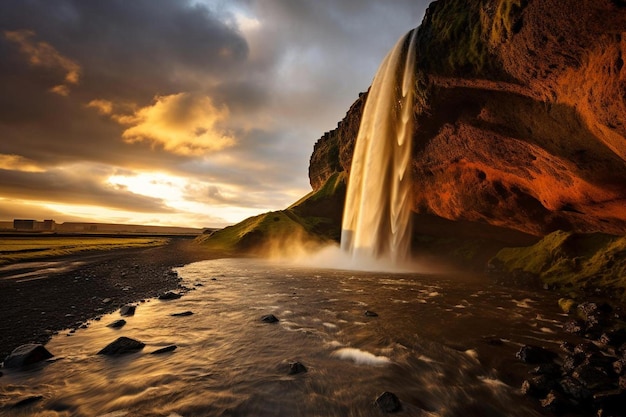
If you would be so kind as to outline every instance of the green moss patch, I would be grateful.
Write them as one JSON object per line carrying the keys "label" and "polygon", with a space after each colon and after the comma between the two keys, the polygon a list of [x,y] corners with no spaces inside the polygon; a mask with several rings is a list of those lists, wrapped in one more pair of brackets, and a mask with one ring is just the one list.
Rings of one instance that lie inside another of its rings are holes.
{"label": "green moss patch", "polygon": [[540,277],[543,282],[560,288],[577,290],[609,296],[625,301],[626,283],[626,236],[617,236],[599,233],[586,234],[558,231],[548,235],[533,246],[516,248],[504,248],[489,262],[500,270],[506,272],[520,270]]}

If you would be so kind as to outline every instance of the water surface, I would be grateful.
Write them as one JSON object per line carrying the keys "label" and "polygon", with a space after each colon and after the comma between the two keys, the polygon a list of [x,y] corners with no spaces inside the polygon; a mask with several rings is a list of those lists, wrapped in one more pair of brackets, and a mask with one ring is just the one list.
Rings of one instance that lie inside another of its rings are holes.
{"label": "water surface", "polygon": [[[196,263],[177,269],[186,286],[194,288],[178,300],[142,302],[123,328],[116,330],[105,326],[120,317],[118,313],[110,314],[67,337],[68,331],[53,338],[47,346],[58,360],[26,371],[5,370],[0,382],[0,415],[73,416],[378,416],[382,413],[372,403],[384,391],[394,392],[402,402],[404,416],[541,416],[535,404],[518,393],[521,380],[530,368],[515,359],[515,352],[525,343],[541,344],[554,350],[563,337],[554,294],[513,290],[495,285],[483,277],[452,274],[398,274],[319,269],[248,259],[223,259]],[[95,354],[118,336],[132,337],[147,344],[141,352],[113,358]],[[43,397],[29,406],[10,409],[11,405],[32,394]],[[306,373],[289,375],[289,362],[299,361],[309,369]],[[179,347],[173,352],[154,356],[150,352],[173,343]],[[264,314],[273,314],[281,320],[274,325],[259,321]],[[170,314],[191,311],[195,314],[177,318]],[[376,312],[378,317],[365,316],[365,311]]]}

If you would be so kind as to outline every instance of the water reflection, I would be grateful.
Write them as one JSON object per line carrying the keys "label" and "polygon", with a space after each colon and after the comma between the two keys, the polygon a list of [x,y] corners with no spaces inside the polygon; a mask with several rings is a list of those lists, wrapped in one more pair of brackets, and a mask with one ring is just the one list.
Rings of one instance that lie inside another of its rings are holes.
{"label": "water reflection", "polygon": [[[57,358],[45,366],[21,372],[6,372],[0,380],[0,415],[71,416],[323,416],[379,416],[381,412],[372,405],[377,395],[386,390],[397,394],[409,415],[439,416],[478,415],[529,416],[541,414],[517,392],[520,375],[527,371],[513,356],[521,344],[538,340],[548,344],[559,343],[560,333],[556,303],[537,294],[506,290],[489,284],[482,278],[445,275],[389,274],[304,268],[256,260],[226,259],[191,264],[177,270],[191,290],[178,300],[143,302],[120,330],[106,325],[120,318],[119,313],[109,315],[68,337],[64,333],[52,339],[47,347]],[[141,352],[113,358],[95,354],[118,336],[132,337],[147,344]],[[43,397],[27,407],[10,408],[18,401],[33,394]],[[290,376],[289,362],[301,361],[309,372]],[[160,355],[148,354],[172,343],[179,347],[174,351]],[[260,317],[272,313],[281,320],[275,324],[261,323]],[[171,315],[190,310],[194,315],[177,317]],[[364,315],[367,309],[378,316]]]}

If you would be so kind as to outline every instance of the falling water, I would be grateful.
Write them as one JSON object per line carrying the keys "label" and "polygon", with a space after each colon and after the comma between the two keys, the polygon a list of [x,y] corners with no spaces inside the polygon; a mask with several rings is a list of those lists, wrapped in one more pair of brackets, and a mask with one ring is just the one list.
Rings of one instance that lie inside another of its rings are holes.
{"label": "falling water", "polygon": [[415,35],[417,31],[413,30],[401,38],[383,61],[373,81],[365,106],[355,146],[347,192],[342,225],[341,248],[357,260],[377,258],[390,261],[397,264],[409,259],[410,251],[410,189],[411,185],[410,168],[413,125],[413,97],[415,50]]}

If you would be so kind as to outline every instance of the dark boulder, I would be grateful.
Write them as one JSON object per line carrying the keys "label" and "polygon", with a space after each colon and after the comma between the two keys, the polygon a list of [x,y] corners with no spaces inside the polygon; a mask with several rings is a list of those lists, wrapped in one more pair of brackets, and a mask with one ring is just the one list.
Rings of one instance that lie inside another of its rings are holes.
{"label": "dark boulder", "polygon": [[366,315],[364,316],[373,317],[378,317],[378,314],[375,312],[368,310],[366,310],[364,314]]}
{"label": "dark boulder", "polygon": [[140,351],[146,345],[139,341],[126,337],[120,337],[114,341],[98,352],[98,354],[113,356],[129,353],[132,353]]}
{"label": "dark boulder", "polygon": [[620,375],[626,373],[626,360],[624,359],[618,359],[617,361],[613,362],[612,366],[615,374]]}
{"label": "dark boulder", "polygon": [[5,358],[3,366],[5,368],[18,368],[46,360],[54,356],[42,345],[38,344],[25,344],[16,348]]}
{"label": "dark boulder", "polygon": [[107,325],[107,327],[114,328],[119,328],[123,327],[126,323],[127,322],[123,319],[118,319],[120,320],[115,320],[115,321]]}
{"label": "dark boulder", "polygon": [[302,373],[306,373],[307,369],[302,363],[298,362],[292,362],[290,363],[289,364],[289,373],[290,375]]}
{"label": "dark boulder", "polygon": [[584,324],[582,321],[575,319],[570,319],[563,324],[563,330],[568,333],[575,334],[579,335],[583,333],[584,329]]}
{"label": "dark boulder", "polygon": [[566,355],[563,361],[562,367],[565,372],[570,373],[578,366],[582,364],[586,359],[585,354],[581,353],[576,353],[574,354]]}
{"label": "dark boulder", "polygon": [[125,305],[120,308],[120,315],[123,316],[132,316],[134,315],[136,310],[136,306],[132,305]]}
{"label": "dark boulder", "polygon": [[549,377],[545,375],[540,375],[523,381],[521,388],[522,394],[533,397],[538,398],[542,398],[546,396],[549,392],[557,387],[558,383],[554,379]]}
{"label": "dark boulder", "polygon": [[612,388],[613,382],[606,372],[598,368],[588,364],[583,364],[574,369],[572,376],[582,383],[587,388],[592,391],[607,390]]}
{"label": "dark boulder", "polygon": [[571,377],[567,376],[560,381],[560,386],[563,393],[580,403],[586,403],[592,398],[592,394],[590,390],[585,387],[582,383],[575,379]]}
{"label": "dark boulder", "polygon": [[164,347],[151,352],[151,354],[161,354],[171,352],[177,349],[177,346],[175,345],[170,345],[165,347]]}
{"label": "dark boulder", "polygon": [[557,356],[555,353],[541,347],[532,345],[525,345],[517,352],[516,357],[525,363],[532,364],[548,363],[553,361]]}
{"label": "dark boulder", "polygon": [[381,394],[376,398],[375,403],[383,412],[392,413],[400,411],[402,407],[400,402],[398,398],[395,394],[386,391]]}
{"label": "dark boulder", "polygon": [[265,323],[275,323],[279,322],[279,319],[272,314],[268,314],[261,317],[261,321]]}

